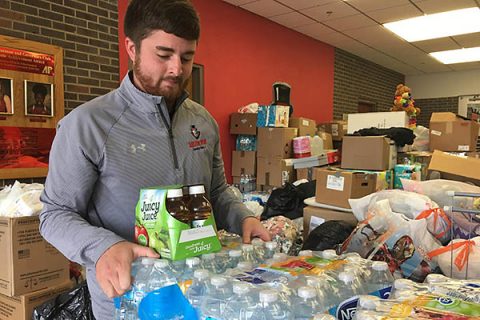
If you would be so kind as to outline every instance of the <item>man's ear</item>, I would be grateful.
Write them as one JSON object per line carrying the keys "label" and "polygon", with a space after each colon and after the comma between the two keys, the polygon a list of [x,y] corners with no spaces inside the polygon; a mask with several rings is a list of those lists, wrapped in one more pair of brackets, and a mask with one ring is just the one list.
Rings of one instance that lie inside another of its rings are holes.
{"label": "man's ear", "polygon": [[131,61],[135,61],[136,54],[136,48],[135,44],[131,38],[127,37],[125,39],[125,47]]}

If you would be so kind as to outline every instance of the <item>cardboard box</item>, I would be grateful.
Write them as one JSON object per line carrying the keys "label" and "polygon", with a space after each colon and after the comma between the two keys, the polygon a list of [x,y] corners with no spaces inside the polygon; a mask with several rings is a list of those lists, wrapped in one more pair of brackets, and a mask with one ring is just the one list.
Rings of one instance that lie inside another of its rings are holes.
{"label": "cardboard box", "polygon": [[390,169],[389,170],[381,171],[358,170],[351,170],[351,171],[355,172],[359,172],[376,175],[376,179],[375,192],[376,192],[389,189],[393,189],[394,179],[394,171]]}
{"label": "cardboard box", "polygon": [[292,164],[293,162],[294,169],[308,168],[313,167],[325,166],[329,164],[333,164],[339,161],[339,155],[337,150],[325,150],[324,152],[318,155],[309,157],[299,158],[292,159]]}
{"label": "cardboard box", "polygon": [[0,256],[1,260],[0,267],[0,293],[9,296],[17,296],[49,287],[51,287],[69,280],[69,262],[60,252],[42,238],[39,231],[39,219],[37,215],[32,217],[26,217],[14,218],[0,217]]}
{"label": "cardboard box", "polygon": [[463,119],[450,112],[435,112],[431,114],[430,123],[430,151],[436,150],[458,152],[472,152],[476,151],[476,146],[479,133],[480,124],[474,121]]}
{"label": "cardboard box", "polygon": [[322,123],[317,125],[317,127],[318,131],[327,133],[331,134],[333,142],[334,141],[342,141],[343,137],[347,134],[347,121],[343,120],[334,120],[333,122],[327,123]]}
{"label": "cardboard box", "polygon": [[31,320],[33,315],[33,310],[44,303],[71,289],[73,284],[69,281],[44,289],[19,296],[11,297],[3,295],[0,295],[0,320]]}
{"label": "cardboard box", "polygon": [[348,118],[347,133],[352,134],[356,131],[363,129],[372,127],[382,129],[386,129],[394,127],[401,127],[408,128],[409,122],[409,118],[405,111],[401,111],[397,112],[378,112],[360,113],[348,114]]}
{"label": "cardboard box", "polygon": [[283,159],[279,157],[257,157],[257,184],[263,186],[282,187],[285,182],[291,182],[295,181],[293,165],[291,159]]}
{"label": "cardboard box", "polygon": [[267,106],[259,106],[258,110],[257,123],[257,127],[288,127],[289,122],[289,118],[290,106],[276,105],[271,105]]}
{"label": "cardboard box", "polygon": [[325,150],[329,150],[334,149],[333,144],[332,136],[330,133],[324,132],[317,132],[318,136],[323,140],[323,149]]}
{"label": "cardboard box", "polygon": [[437,150],[436,149],[433,153],[428,169],[430,171],[436,171],[440,172],[442,178],[465,182],[471,182],[477,185],[480,185],[480,159],[472,157],[454,155]]}
{"label": "cardboard box", "polygon": [[390,139],[383,136],[347,136],[343,138],[341,158],[341,168],[350,169],[373,170],[377,170],[381,171],[394,168],[393,167],[396,163],[396,149],[390,145]]}
{"label": "cardboard box", "polygon": [[305,179],[311,181],[315,180],[314,170],[318,167],[308,167],[310,168],[305,168],[295,169],[296,173],[296,176],[297,180]]}
{"label": "cardboard box", "polygon": [[256,151],[232,151],[232,176],[241,176],[242,174],[251,175],[256,175]]}
{"label": "cardboard box", "polygon": [[257,113],[232,113],[230,117],[230,134],[256,135],[257,125]]}
{"label": "cardboard box", "polygon": [[296,118],[294,117],[289,119],[289,127],[297,128],[298,130],[298,136],[314,136],[316,133],[317,129],[316,125],[316,121],[311,119],[300,117]]}
{"label": "cardboard box", "polygon": [[303,210],[303,218],[304,226],[303,235],[304,239],[307,239],[309,233],[317,227],[327,221],[333,220],[337,220],[344,221],[352,225],[352,226],[356,226],[358,222],[353,213],[333,210],[310,206],[306,206]]}
{"label": "cardboard box", "polygon": [[362,197],[375,192],[376,182],[376,175],[356,172],[318,168],[315,174],[317,182],[316,183],[316,195],[315,200],[319,203],[331,205],[343,208],[351,208],[348,202],[348,199],[354,199]]}
{"label": "cardboard box", "polygon": [[258,128],[257,145],[257,157],[278,157],[286,159],[293,157],[292,142],[293,138],[297,137],[297,133],[298,129],[294,128]]}

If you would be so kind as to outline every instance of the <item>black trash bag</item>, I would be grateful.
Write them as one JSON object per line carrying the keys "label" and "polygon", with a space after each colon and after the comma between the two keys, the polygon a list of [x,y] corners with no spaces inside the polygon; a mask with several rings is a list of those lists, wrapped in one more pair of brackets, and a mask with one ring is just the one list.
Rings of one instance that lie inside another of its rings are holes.
{"label": "black trash bag", "polygon": [[83,281],[80,285],[73,289],[60,295],[53,299],[35,308],[33,312],[32,320],[95,320],[92,310],[91,304],[91,300],[86,281]]}
{"label": "black trash bag", "polygon": [[263,212],[261,216],[261,220],[266,220],[272,217],[281,215],[293,220],[303,216],[303,209],[306,205],[302,202],[307,198],[315,196],[316,179],[296,186],[287,182],[282,188],[274,189],[268,199]]}
{"label": "black trash bag", "polygon": [[354,230],[355,226],[347,222],[343,221],[334,220],[330,220],[325,222],[314,229],[308,236],[304,243],[302,250],[308,250],[321,251],[329,249],[336,249],[336,246],[344,242]]}

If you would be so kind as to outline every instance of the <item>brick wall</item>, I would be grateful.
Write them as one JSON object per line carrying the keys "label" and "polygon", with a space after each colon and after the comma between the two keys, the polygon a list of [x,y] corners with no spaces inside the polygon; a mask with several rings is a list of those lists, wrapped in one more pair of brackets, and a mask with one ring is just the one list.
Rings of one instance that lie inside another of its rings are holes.
{"label": "brick wall", "polygon": [[404,75],[386,68],[337,48],[335,51],[334,93],[334,103],[333,107],[334,119],[341,119],[343,113],[357,113],[358,102],[365,102],[375,104],[377,111],[388,111],[393,103],[396,85],[405,81]]}
{"label": "brick wall", "polygon": [[[0,34],[59,46],[64,49],[64,73],[65,113],[67,113],[79,105],[93,98],[106,93],[117,87],[119,83],[118,38],[118,13],[116,0],[0,0]],[[24,182],[43,182],[43,179],[24,179]],[[11,180],[0,181],[0,187],[11,183]]]}
{"label": "brick wall", "polygon": [[421,99],[415,99],[415,105],[421,108],[421,112],[417,119],[417,124],[427,127],[429,126],[429,122],[430,118],[432,112],[449,112],[458,113],[458,97],[445,97],[441,98]]}

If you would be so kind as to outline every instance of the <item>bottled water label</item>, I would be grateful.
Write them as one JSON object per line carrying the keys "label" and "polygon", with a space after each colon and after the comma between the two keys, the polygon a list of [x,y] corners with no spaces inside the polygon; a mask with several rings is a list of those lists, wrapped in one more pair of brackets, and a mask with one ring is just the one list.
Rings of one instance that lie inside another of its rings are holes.
{"label": "bottled water label", "polygon": [[354,296],[342,302],[337,306],[330,309],[329,313],[334,316],[339,320],[349,320],[354,319],[354,316],[356,311],[358,299],[358,296]]}

